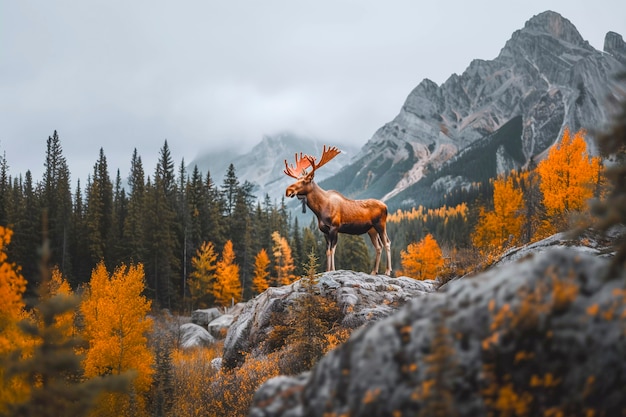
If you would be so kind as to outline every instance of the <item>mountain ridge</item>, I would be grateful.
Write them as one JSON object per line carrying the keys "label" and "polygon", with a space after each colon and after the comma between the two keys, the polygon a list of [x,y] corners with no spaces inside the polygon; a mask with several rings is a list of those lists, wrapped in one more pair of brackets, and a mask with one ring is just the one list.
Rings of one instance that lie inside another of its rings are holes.
{"label": "mountain ridge", "polygon": [[[444,163],[480,139],[493,134],[515,117],[523,117],[521,138],[524,161],[503,160],[502,168],[521,167],[532,157],[540,159],[549,147],[553,145],[566,126],[574,130],[584,127],[600,128],[609,120],[604,102],[615,82],[613,76],[623,67],[619,60],[626,48],[620,35],[610,32],[605,43],[610,53],[596,50],[585,40],[570,21],[553,11],[547,11],[529,18],[524,27],[514,32],[494,60],[473,60],[461,75],[453,74],[440,86],[428,79],[422,80],[410,93],[395,118],[378,129],[353,160],[352,164],[322,183],[329,188],[334,188],[353,198],[375,197],[388,201],[411,201],[415,204],[421,204],[419,196],[402,196],[413,186],[424,178],[427,173],[440,169]],[[594,143],[590,139],[588,145],[592,153],[596,152]],[[495,154],[487,157],[497,158]]]}

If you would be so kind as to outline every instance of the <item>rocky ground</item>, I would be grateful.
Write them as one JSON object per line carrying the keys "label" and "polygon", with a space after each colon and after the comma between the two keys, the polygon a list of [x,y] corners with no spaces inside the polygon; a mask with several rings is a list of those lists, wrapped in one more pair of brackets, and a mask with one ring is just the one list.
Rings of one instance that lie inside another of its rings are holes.
{"label": "rocky ground", "polygon": [[[262,386],[255,396],[250,416],[394,416],[443,414],[465,416],[488,415],[622,415],[626,412],[626,275],[608,276],[610,260],[593,251],[593,245],[567,245],[561,237],[560,243],[546,243],[537,251],[515,252],[493,269],[476,276],[449,282],[440,292],[426,293],[411,300],[396,313],[354,332],[348,341],[324,357],[311,372],[297,376],[272,379]],[[252,335],[263,319],[246,307],[242,313],[248,319],[241,321],[238,333]],[[250,349],[255,340],[243,337],[231,345]]]}

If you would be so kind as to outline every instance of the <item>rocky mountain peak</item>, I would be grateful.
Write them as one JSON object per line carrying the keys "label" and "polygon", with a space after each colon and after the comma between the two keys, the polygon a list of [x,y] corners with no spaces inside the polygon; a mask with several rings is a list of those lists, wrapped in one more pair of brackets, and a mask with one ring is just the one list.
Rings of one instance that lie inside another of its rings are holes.
{"label": "rocky mountain peak", "polygon": [[626,66],[626,44],[623,39],[622,35],[615,32],[609,31],[605,37],[603,50],[611,55],[620,62]]}
{"label": "rocky mountain peak", "polygon": [[[616,83],[615,75],[622,71],[626,53],[622,37],[614,33],[608,34],[604,52],[596,50],[585,40],[571,22],[556,12],[547,11],[534,16],[506,42],[499,55],[493,60],[472,59],[464,73],[452,75],[440,86],[426,78],[411,91],[397,116],[377,130],[350,164],[325,182],[325,187],[335,189],[353,198],[381,198],[393,209],[421,205],[444,205],[443,194],[452,193],[454,189],[436,190],[432,187],[438,176],[463,177],[459,184],[480,183],[514,167],[519,168],[535,157],[541,158],[554,143],[565,127],[575,131],[583,127],[591,131],[607,122],[606,100]],[[470,170],[455,163],[464,153],[478,160],[481,167],[490,167],[488,172],[482,169]],[[477,149],[486,149],[490,150],[477,156]],[[593,154],[593,142],[590,136],[588,145]],[[485,172],[484,177],[473,176],[477,172]],[[497,141],[502,147],[494,146]]]}
{"label": "rocky mountain peak", "polygon": [[557,39],[579,46],[583,46],[587,44],[574,25],[570,21],[554,11],[546,11],[534,16],[526,22],[525,26],[521,31],[531,31],[546,34]]}

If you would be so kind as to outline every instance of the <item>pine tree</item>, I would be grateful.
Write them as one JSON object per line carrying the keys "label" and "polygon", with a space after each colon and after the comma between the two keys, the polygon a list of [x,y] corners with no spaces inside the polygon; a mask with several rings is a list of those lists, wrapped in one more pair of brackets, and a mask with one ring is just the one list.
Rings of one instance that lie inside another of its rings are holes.
{"label": "pine tree", "polygon": [[149,240],[148,273],[148,282],[154,292],[154,298],[162,308],[173,308],[178,304],[180,292],[183,286],[180,274],[181,265],[177,238],[178,234],[176,220],[176,201],[174,167],[166,140],[160,152],[160,157],[155,170],[153,186],[147,187],[147,208],[148,216],[146,236]]}
{"label": "pine tree", "polygon": [[220,259],[217,263],[215,275],[215,281],[213,287],[213,294],[216,303],[222,306],[227,306],[240,301],[242,296],[242,289],[239,277],[239,268],[235,262],[235,255],[232,243],[229,239],[224,246]]}
{"label": "pine tree", "polygon": [[191,177],[187,185],[187,191],[186,191],[189,221],[188,232],[189,249],[200,247],[204,239],[203,232],[203,224],[209,215],[207,200],[207,194],[203,182],[202,176],[196,164],[193,169]]}
{"label": "pine tree", "polygon": [[291,246],[293,249],[293,253],[294,263],[296,266],[295,270],[295,274],[299,276],[303,275],[306,271],[303,271],[303,266],[305,262],[303,248],[303,241],[301,235],[301,231],[298,220],[297,215],[294,220],[294,224],[291,242]]}
{"label": "pine tree", "polygon": [[172,316],[168,315],[164,315],[160,320],[156,320],[154,329],[150,334],[149,344],[155,358],[155,372],[153,376],[153,383],[148,395],[148,409],[149,415],[156,417],[164,417],[177,414],[172,412],[172,408],[176,400],[174,373],[173,353],[175,349],[175,334],[171,331],[173,322]]}
{"label": "pine tree", "polygon": [[106,157],[102,148],[100,148],[99,158],[94,167],[91,182],[88,186],[87,196],[86,221],[88,232],[88,242],[87,242],[93,263],[110,259],[112,221],[113,205],[113,187],[109,176]]}
{"label": "pine tree", "polygon": [[234,165],[231,163],[229,166],[222,185],[222,194],[225,202],[224,213],[228,218],[232,217],[234,210],[237,196],[239,188],[239,181],[236,175]]}
{"label": "pine tree", "polygon": [[74,195],[74,199],[72,215],[72,235],[70,239],[70,248],[73,258],[73,273],[68,278],[71,284],[71,287],[75,288],[89,281],[90,272],[93,265],[88,246],[85,244],[88,240],[89,231],[86,219],[86,209],[81,188],[81,181],[77,180],[76,191]]}
{"label": "pine tree", "polygon": [[79,300],[73,295],[58,269],[54,270],[51,275],[48,267],[49,255],[47,240],[44,240],[40,269],[42,274],[42,284],[38,290],[38,300],[31,310],[39,322],[33,322],[31,318],[20,321],[20,329],[32,340],[27,349],[22,348],[13,352],[11,364],[6,371],[14,378],[22,378],[28,382],[29,388],[26,396],[8,406],[8,416],[58,416],[62,415],[81,416],[91,411],[98,396],[106,391],[125,391],[130,385],[129,375],[107,375],[85,380],[82,376],[80,358],[76,352],[83,342],[76,337],[72,329],[74,312]]}
{"label": "pine tree", "polygon": [[319,230],[317,226],[316,219],[313,219],[310,225],[304,228],[303,237],[303,253],[309,253],[312,251],[314,251],[319,259],[326,259],[326,245],[323,236]]}
{"label": "pine tree", "polygon": [[444,260],[442,252],[438,244],[431,234],[427,234],[419,243],[413,243],[408,246],[406,251],[401,251],[402,267],[402,273],[414,278],[422,280],[429,279],[435,279],[444,264]]}
{"label": "pine tree", "polygon": [[58,134],[55,130],[52,136],[48,137],[47,144],[45,167],[41,200],[42,208],[47,211],[46,215],[51,249],[51,262],[59,266],[64,274],[71,274],[71,260],[68,239],[71,233],[72,199],[70,185],[70,173],[62,149]]}
{"label": "pine tree", "polygon": [[123,186],[119,169],[118,168],[116,175],[113,197],[112,230],[111,231],[111,251],[112,259],[108,260],[112,265],[117,265],[123,262],[129,262],[128,256],[129,248],[124,226],[128,215],[128,201],[126,192]]}
{"label": "pine tree", "polygon": [[39,262],[38,250],[41,244],[41,210],[39,201],[34,188],[31,171],[27,171],[25,175],[25,179],[21,187],[21,201],[14,220],[15,227],[14,234],[14,242],[8,250],[10,257],[17,264],[22,266],[21,273],[28,283],[26,296],[34,296],[36,285],[40,277],[38,268]]}
{"label": "pine tree", "polygon": [[217,255],[215,252],[213,242],[204,242],[197,250],[195,255],[191,261],[191,272],[189,275],[188,283],[192,302],[192,309],[197,308],[205,308],[213,304],[213,285],[216,279],[216,267]]}
{"label": "pine tree", "polygon": [[252,194],[252,184],[246,181],[238,190],[233,214],[230,220],[230,232],[229,237],[233,243],[233,247],[239,261],[240,269],[240,275],[245,298],[249,298],[252,292],[251,287],[254,254],[253,249],[253,243],[252,210],[254,198]]}
{"label": "pine tree", "polygon": [[287,343],[291,346],[286,372],[294,374],[310,370],[324,353],[327,344],[325,335],[330,331],[330,327],[337,317],[338,311],[337,306],[326,298],[318,294],[317,285],[318,280],[317,271],[319,264],[315,252],[310,252],[305,266],[306,274],[300,281],[303,291],[290,308],[288,322],[291,331],[286,338]]}
{"label": "pine tree", "polygon": [[183,307],[186,303],[186,299],[188,291],[187,284],[187,278],[191,265],[191,259],[195,246],[193,246],[190,236],[191,228],[191,217],[189,209],[188,191],[190,181],[187,174],[184,157],[179,166],[178,176],[177,197],[176,214],[178,226],[177,228],[178,236],[178,246],[180,249],[179,257],[180,255],[181,273],[183,278],[181,281],[182,287],[179,289],[182,296]]}
{"label": "pine tree", "polygon": [[8,173],[8,164],[6,158],[6,153],[0,156],[0,226],[8,226],[9,220],[9,209],[10,181]]}
{"label": "pine tree", "polygon": [[126,245],[128,249],[127,260],[131,262],[140,263],[145,262],[147,253],[146,247],[145,234],[146,187],[144,171],[142,161],[135,148],[132,155],[129,182],[130,189],[129,193],[127,214],[124,220],[124,235],[126,238]]}
{"label": "pine tree", "polygon": [[340,270],[342,269],[365,272],[369,273],[373,267],[370,254],[364,240],[363,236],[347,235],[342,235],[337,244],[336,253],[337,264]]}
{"label": "pine tree", "polygon": [[206,206],[208,215],[203,223],[203,228],[202,236],[203,240],[211,240],[218,246],[223,246],[226,240],[225,235],[226,231],[224,217],[225,203],[219,190],[213,181],[209,171],[207,173],[205,179],[205,190]]}
{"label": "pine tree", "polygon": [[269,286],[269,272],[270,260],[266,251],[263,247],[256,256],[255,259],[255,266],[253,278],[252,283],[252,289],[255,294],[259,294],[266,290]]}

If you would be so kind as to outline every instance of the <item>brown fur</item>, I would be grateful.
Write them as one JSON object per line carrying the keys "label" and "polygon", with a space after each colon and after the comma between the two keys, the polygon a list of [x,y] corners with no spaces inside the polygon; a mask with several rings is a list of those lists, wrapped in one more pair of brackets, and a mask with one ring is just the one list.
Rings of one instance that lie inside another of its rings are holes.
{"label": "brown fur", "polygon": [[[286,197],[292,197],[299,196],[306,197],[307,206],[314,212],[318,219],[319,228],[326,237],[327,245],[327,271],[335,269],[334,255],[337,242],[338,233],[343,233],[357,235],[368,233],[376,251],[375,267],[371,274],[376,274],[379,268],[382,246],[386,248],[387,261],[386,276],[391,274],[391,263],[390,242],[386,232],[387,207],[383,202],[374,199],[360,200],[352,200],[345,197],[338,192],[333,190],[326,191],[313,182],[315,170],[332,158],[322,158],[322,162],[316,165],[313,158],[301,155],[300,161],[296,156],[296,168],[302,172],[306,165],[312,166],[313,170],[298,177],[296,182],[286,189]],[[294,168],[293,170],[285,170],[286,174],[296,178],[293,174],[298,171]],[[309,164],[301,161],[309,159]],[[326,155],[326,147],[323,154]]]}

